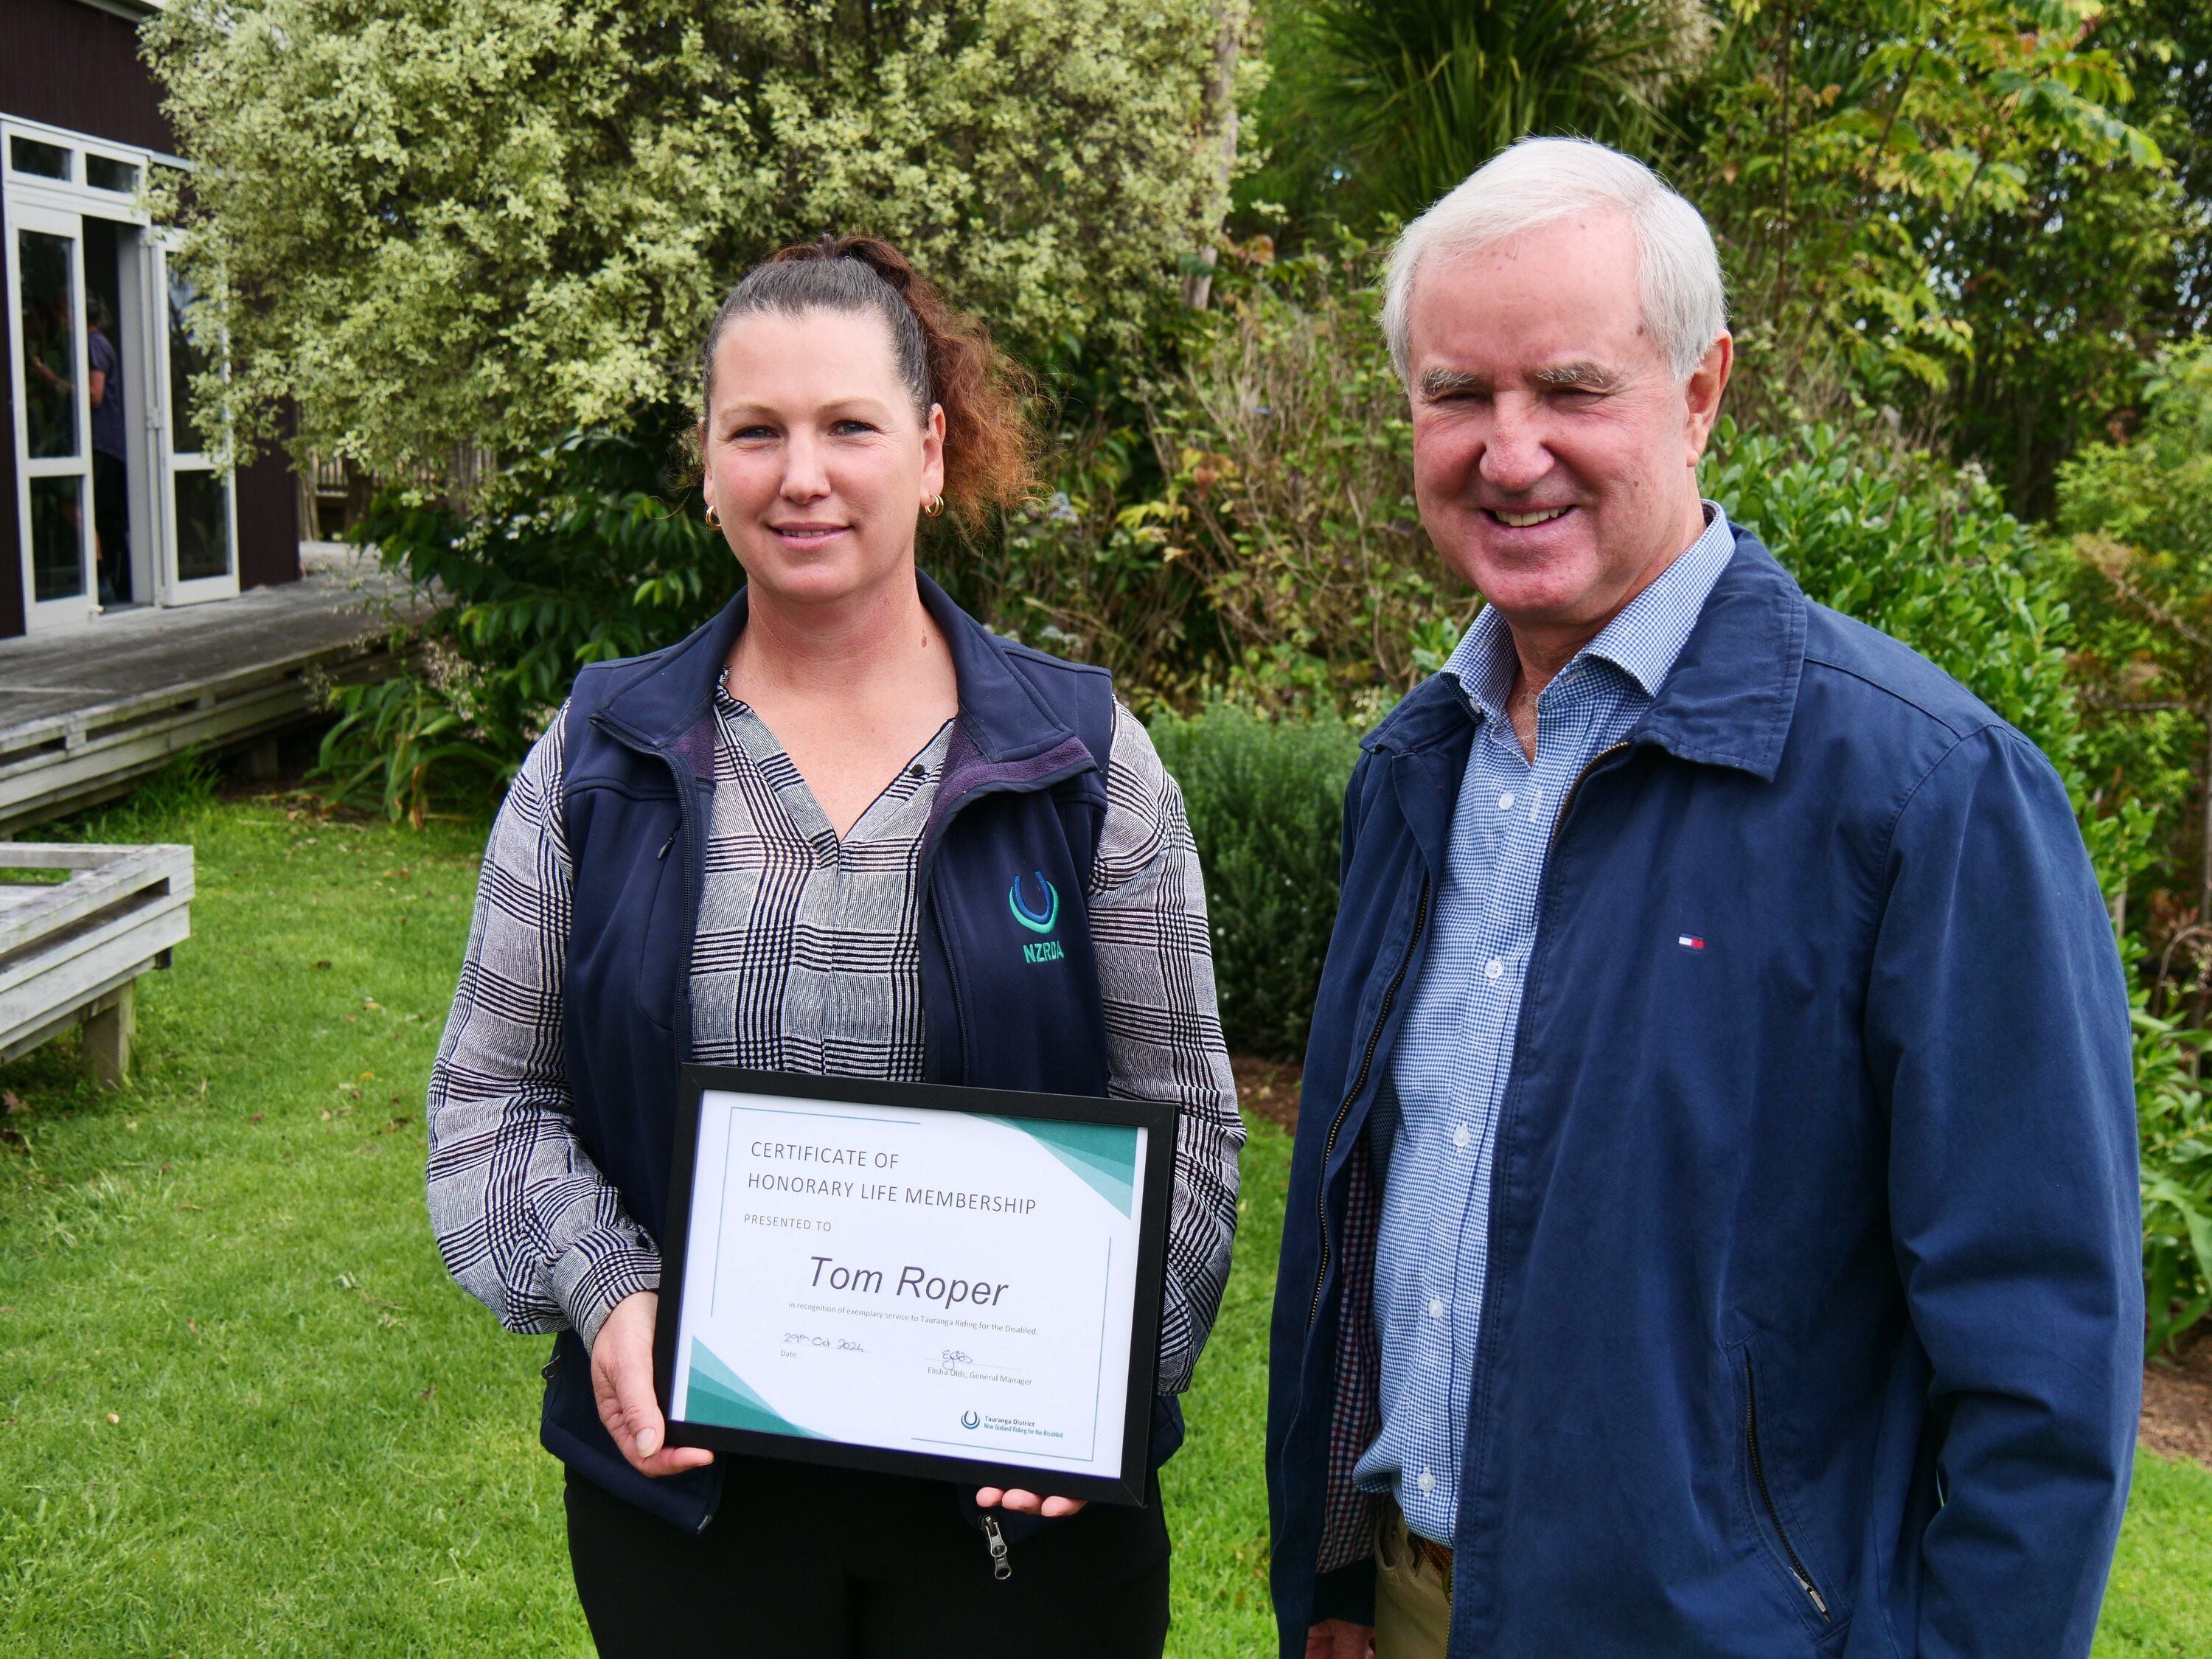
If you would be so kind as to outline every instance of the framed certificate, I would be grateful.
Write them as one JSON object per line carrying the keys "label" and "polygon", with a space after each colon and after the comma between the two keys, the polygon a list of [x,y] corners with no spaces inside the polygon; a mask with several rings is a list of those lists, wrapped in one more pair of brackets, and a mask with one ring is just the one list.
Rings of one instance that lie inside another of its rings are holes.
{"label": "framed certificate", "polygon": [[656,1352],[656,1378],[671,1443],[1139,1504],[1146,1492],[1176,1115],[1170,1104],[687,1066],[673,1162]]}

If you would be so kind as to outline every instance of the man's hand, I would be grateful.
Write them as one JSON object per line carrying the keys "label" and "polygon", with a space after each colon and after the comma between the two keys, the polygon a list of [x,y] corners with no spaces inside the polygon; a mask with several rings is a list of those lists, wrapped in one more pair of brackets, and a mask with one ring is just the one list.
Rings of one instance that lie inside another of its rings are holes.
{"label": "man's hand", "polygon": [[1360,1625],[1333,1618],[1310,1627],[1306,1650],[1306,1659],[1373,1659],[1375,1631],[1372,1626]]}
{"label": "man's hand", "polygon": [[1011,1512],[1041,1515],[1045,1518],[1061,1518],[1079,1513],[1086,1505],[1087,1500],[1054,1496],[1042,1497],[1023,1489],[980,1488],[975,1499],[980,1510],[1002,1506]]}
{"label": "man's hand", "polygon": [[591,1352],[591,1375],[596,1406],[601,1420],[626,1461],[645,1475],[659,1477],[709,1464],[714,1455],[703,1448],[665,1446],[665,1424],[655,1396],[653,1349],[659,1299],[655,1292],[641,1291],[623,1299],[603,1323]]}

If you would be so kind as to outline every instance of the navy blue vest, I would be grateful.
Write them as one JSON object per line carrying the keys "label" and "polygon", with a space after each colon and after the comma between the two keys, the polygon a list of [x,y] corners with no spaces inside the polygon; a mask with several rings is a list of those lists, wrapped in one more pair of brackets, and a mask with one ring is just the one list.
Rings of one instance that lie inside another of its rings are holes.
{"label": "navy blue vest", "polygon": [[[1084,897],[1104,814],[1114,712],[1111,679],[1104,670],[1064,662],[993,636],[923,575],[921,595],[951,645],[961,704],[922,848],[921,929],[926,1077],[976,1086],[1104,1096],[1109,1073],[1103,1019]],[[664,1231],[681,1058],[690,1049],[689,983],[713,790],[714,686],[747,615],[743,590],[720,614],[681,643],[646,657],[589,665],[577,678],[567,715],[563,817],[574,870],[574,908],[566,960],[563,1035],[579,1139],[654,1240]],[[641,1476],[623,1460],[598,1419],[582,1342],[563,1332],[549,1365],[540,1437],[549,1451],[606,1490],[689,1530],[711,1522],[722,1487],[721,1465],[657,1480]],[[1040,937],[1012,914],[1040,875],[1060,894],[1057,955],[1023,949]],[[1181,1417],[1170,1400],[1155,1411],[1155,1462],[1181,1441]]]}

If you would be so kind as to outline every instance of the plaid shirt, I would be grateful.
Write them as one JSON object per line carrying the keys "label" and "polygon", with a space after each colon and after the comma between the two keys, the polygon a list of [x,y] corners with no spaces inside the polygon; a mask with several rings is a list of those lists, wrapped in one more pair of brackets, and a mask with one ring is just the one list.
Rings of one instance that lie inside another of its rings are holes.
{"label": "plaid shirt", "polygon": [[[519,1333],[574,1328],[588,1345],[617,1302],[659,1284],[659,1253],[575,1136],[560,1019],[573,879],[562,813],[564,720],[557,720],[528,756],[495,822],[487,849],[470,944],[428,1093],[428,1191],[434,1231],[454,1279]],[[693,1060],[753,1068],[911,1081],[923,1077],[919,854],[951,732],[949,725],[893,780],[841,842],[789,757],[750,708],[718,690],[715,789],[690,981]],[[1237,1156],[1244,1137],[1218,1017],[1200,871],[1180,795],[1138,720],[1117,707],[1105,817],[1087,895],[1115,1097],[1170,1101],[1181,1108],[1161,1340],[1160,1389],[1185,1389],[1222,1298],[1237,1218]]]}

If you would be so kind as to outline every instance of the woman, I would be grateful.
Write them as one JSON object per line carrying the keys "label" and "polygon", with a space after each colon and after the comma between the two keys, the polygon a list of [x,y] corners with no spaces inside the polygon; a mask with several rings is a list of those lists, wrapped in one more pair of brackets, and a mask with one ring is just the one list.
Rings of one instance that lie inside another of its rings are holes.
{"label": "woman", "polygon": [[[653,1389],[652,1344],[678,1065],[686,1059],[745,1067],[1168,1099],[1180,1108],[1154,1461],[1181,1438],[1175,1407],[1219,1303],[1234,1227],[1239,1126],[1215,1006],[1200,872],[1177,790],[1103,675],[991,636],[915,568],[917,518],[946,510],[971,520],[1026,487],[1026,447],[1018,403],[987,337],[883,242],[850,237],[787,250],[750,274],[722,304],[702,353],[702,471],[708,511],[746,572],[748,586],[714,622],[666,652],[585,670],[568,706],[526,761],[491,835],[469,951],[430,1089],[429,1200],[441,1249],[456,1279],[518,1331],[556,1331],[541,1437],[566,1462],[571,1565],[603,1655],[1158,1655],[1166,1632],[1168,1541],[1162,1511],[813,1468],[666,1446]],[[1009,940],[1008,888],[1036,872],[1060,893],[1065,957],[1041,968]]]}

